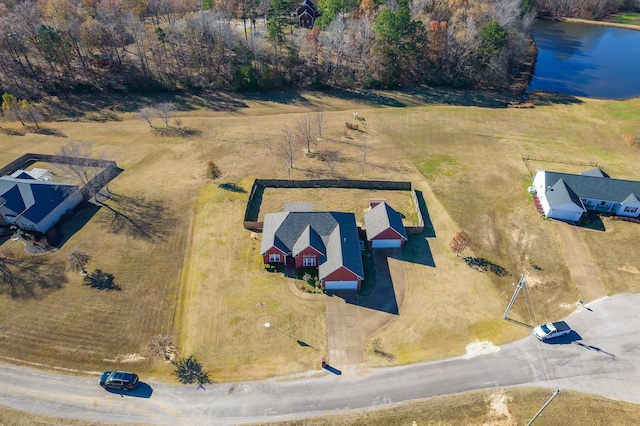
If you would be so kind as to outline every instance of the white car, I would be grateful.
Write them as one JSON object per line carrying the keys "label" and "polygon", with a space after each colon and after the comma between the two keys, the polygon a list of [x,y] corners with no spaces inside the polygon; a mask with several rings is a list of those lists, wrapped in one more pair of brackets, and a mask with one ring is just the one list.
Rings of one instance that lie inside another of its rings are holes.
{"label": "white car", "polygon": [[558,322],[552,322],[541,325],[533,328],[533,333],[535,337],[542,341],[566,335],[571,333],[571,328],[563,321]]}

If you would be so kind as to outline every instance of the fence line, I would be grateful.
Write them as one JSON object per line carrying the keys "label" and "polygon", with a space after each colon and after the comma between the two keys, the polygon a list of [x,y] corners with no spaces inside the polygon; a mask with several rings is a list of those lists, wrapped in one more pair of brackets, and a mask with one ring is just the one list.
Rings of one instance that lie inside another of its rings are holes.
{"label": "fence line", "polygon": [[399,181],[361,180],[336,179],[296,180],[274,179],[256,179],[253,184],[248,199],[243,222],[245,229],[257,232],[262,232],[263,222],[258,221],[259,211],[259,203],[256,207],[257,199],[257,195],[266,188],[330,188],[363,189],[391,190],[410,191],[413,198],[418,217],[418,226],[406,227],[407,233],[421,233],[424,229],[424,223],[423,218],[414,188],[411,182]]}

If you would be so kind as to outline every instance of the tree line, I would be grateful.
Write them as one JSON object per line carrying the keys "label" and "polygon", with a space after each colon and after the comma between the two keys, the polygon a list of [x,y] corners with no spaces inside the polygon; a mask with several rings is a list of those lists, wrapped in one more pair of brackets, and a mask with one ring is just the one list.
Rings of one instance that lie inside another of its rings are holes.
{"label": "tree line", "polygon": [[[88,91],[92,92],[202,90],[254,90],[288,87],[390,87],[431,84],[498,88],[510,85],[530,45],[529,28],[538,7],[547,8],[567,2],[559,0],[319,0],[322,15],[312,30],[297,28],[295,18],[297,0],[0,0],[0,90],[21,98],[34,99],[46,95]],[[581,3],[622,3],[614,0],[581,0]]]}

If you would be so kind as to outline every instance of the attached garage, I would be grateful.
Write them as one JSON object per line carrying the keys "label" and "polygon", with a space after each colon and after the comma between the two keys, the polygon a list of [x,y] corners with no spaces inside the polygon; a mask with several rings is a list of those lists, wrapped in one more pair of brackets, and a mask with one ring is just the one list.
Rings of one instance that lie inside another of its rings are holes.
{"label": "attached garage", "polygon": [[553,208],[548,212],[547,217],[556,219],[560,220],[578,222],[582,216],[583,211],[568,210],[563,209]]}
{"label": "attached garage", "polygon": [[324,286],[324,290],[358,290],[358,281],[325,281]]}
{"label": "attached garage", "polygon": [[387,240],[372,240],[371,243],[371,247],[374,248],[401,248],[403,243],[403,239],[391,239]]}

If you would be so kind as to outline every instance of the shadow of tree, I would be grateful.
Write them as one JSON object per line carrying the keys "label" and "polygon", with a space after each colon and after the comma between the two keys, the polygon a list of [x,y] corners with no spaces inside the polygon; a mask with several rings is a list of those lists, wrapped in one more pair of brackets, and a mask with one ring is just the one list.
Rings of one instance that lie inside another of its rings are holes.
{"label": "shadow of tree", "polygon": [[[150,241],[166,241],[166,235],[171,234],[175,226],[175,213],[165,205],[164,201],[156,200],[148,200],[144,193],[140,192],[130,196],[120,194],[108,193],[106,201],[95,200],[101,205],[110,210],[114,214],[109,219],[108,215],[103,221],[108,221],[112,232],[117,234],[122,233],[134,238]],[[102,198],[106,196],[101,193],[97,198]]]}
{"label": "shadow of tree", "polygon": [[153,127],[151,130],[155,135],[165,137],[191,137],[196,136],[201,134],[202,132],[201,130],[188,128],[160,127]]}
{"label": "shadow of tree", "polygon": [[58,130],[41,127],[40,129],[29,128],[29,132],[44,135],[57,137],[66,138],[68,136]]}
{"label": "shadow of tree", "polygon": [[17,130],[4,128],[0,128],[0,132],[9,136],[25,136],[25,132],[22,132]]}
{"label": "shadow of tree", "polygon": [[464,258],[464,260],[469,266],[478,271],[483,272],[491,272],[498,276],[510,276],[511,274],[508,270],[501,266],[493,263],[487,259],[481,258],[471,257],[469,256]]}
{"label": "shadow of tree", "polygon": [[13,299],[19,299],[40,298],[52,291],[62,288],[67,281],[66,272],[66,267],[63,261],[53,261],[44,256],[33,256],[22,258],[15,256],[11,253],[0,254],[0,293],[8,293]]}
{"label": "shadow of tree", "polygon": [[234,183],[229,182],[225,182],[218,185],[218,187],[224,190],[240,193],[246,193],[247,191],[243,188]]}
{"label": "shadow of tree", "polygon": [[115,283],[115,278],[113,274],[105,272],[100,269],[96,269],[85,276],[83,280],[83,284],[95,289],[101,290],[112,291],[121,291],[122,289],[119,285]]}

